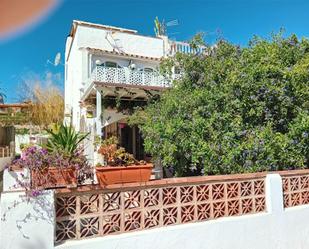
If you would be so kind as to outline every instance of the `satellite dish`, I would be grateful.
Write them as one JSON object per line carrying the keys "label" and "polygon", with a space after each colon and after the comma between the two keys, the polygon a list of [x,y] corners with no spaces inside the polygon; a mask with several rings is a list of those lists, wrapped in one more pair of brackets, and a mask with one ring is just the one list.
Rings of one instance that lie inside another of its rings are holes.
{"label": "satellite dish", "polygon": [[62,53],[58,52],[55,57],[54,62],[54,66],[58,66],[60,64],[61,58],[61,54]]}
{"label": "satellite dish", "polygon": [[48,59],[46,63],[46,64],[50,64],[56,67],[57,66],[60,64],[60,65],[64,65],[61,63],[61,54],[62,53],[58,52],[55,57],[54,62],[52,62]]}

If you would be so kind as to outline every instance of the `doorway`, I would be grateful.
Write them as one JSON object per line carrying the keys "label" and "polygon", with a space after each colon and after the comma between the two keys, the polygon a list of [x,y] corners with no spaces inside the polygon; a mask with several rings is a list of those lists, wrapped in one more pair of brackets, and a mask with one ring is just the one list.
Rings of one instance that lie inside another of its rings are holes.
{"label": "doorway", "polygon": [[138,160],[144,160],[144,147],[143,142],[144,142],[140,131],[138,127],[137,126],[133,126],[123,125],[125,126],[121,128],[120,136],[121,134],[120,145],[120,146],[124,147],[126,151],[134,155],[134,157]]}

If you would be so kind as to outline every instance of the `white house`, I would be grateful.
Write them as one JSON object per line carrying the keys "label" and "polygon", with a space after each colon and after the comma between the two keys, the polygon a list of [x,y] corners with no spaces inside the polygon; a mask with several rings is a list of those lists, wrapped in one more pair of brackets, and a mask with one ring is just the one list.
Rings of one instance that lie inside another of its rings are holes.
{"label": "white house", "polygon": [[92,161],[94,148],[92,146],[95,136],[105,138],[115,135],[119,138],[120,145],[124,147],[138,159],[145,159],[142,138],[137,127],[131,127],[126,124],[127,113],[117,112],[115,106],[108,104],[116,101],[125,105],[134,102],[144,104],[150,93],[157,94],[171,85],[171,81],[158,74],[158,67],[161,59],[168,56],[172,56],[177,52],[191,53],[197,52],[186,43],[171,41],[166,36],[154,37],[142,35],[135,30],[109,26],[80,21],[73,21],[72,27],[66,42],[65,55],[65,123],[71,123],[77,131],[91,132],[91,140],[87,147],[87,154]]}

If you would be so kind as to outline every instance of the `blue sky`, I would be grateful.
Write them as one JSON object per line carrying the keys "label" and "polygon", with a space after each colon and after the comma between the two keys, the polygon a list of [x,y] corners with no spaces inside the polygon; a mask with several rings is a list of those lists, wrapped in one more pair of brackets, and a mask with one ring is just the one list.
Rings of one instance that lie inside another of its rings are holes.
{"label": "blue sky", "polygon": [[220,30],[223,37],[231,42],[245,46],[250,38],[256,34],[267,38],[271,32],[277,32],[283,27],[287,34],[295,33],[300,37],[309,37],[309,1],[305,0],[206,0],[170,0],[73,0],[62,0],[49,16],[45,18],[22,34],[1,42],[0,47],[1,60],[0,69],[0,87],[5,90],[7,97],[6,103],[18,101],[18,86],[22,80],[29,80],[38,79],[44,82],[54,81],[63,89],[63,68],[61,64],[55,67],[46,61],[53,61],[57,52],[61,53],[63,62],[65,39],[69,32],[73,18],[86,21],[135,29],[144,34],[153,35],[153,20],[157,16],[161,19],[169,20],[178,19],[180,25],[170,28],[171,37],[181,40],[188,40],[197,32],[202,31],[210,33],[206,39],[212,44],[216,39],[215,31]]}

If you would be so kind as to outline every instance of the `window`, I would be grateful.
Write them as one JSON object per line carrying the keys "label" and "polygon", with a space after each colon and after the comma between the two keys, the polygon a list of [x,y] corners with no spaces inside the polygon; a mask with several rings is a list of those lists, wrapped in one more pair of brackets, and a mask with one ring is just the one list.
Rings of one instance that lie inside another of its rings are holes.
{"label": "window", "polygon": [[154,69],[152,68],[146,68],[148,67],[144,68],[144,72],[154,72]]}
{"label": "window", "polygon": [[117,68],[119,67],[117,63],[116,62],[106,61],[104,64],[104,66],[108,67]]}

